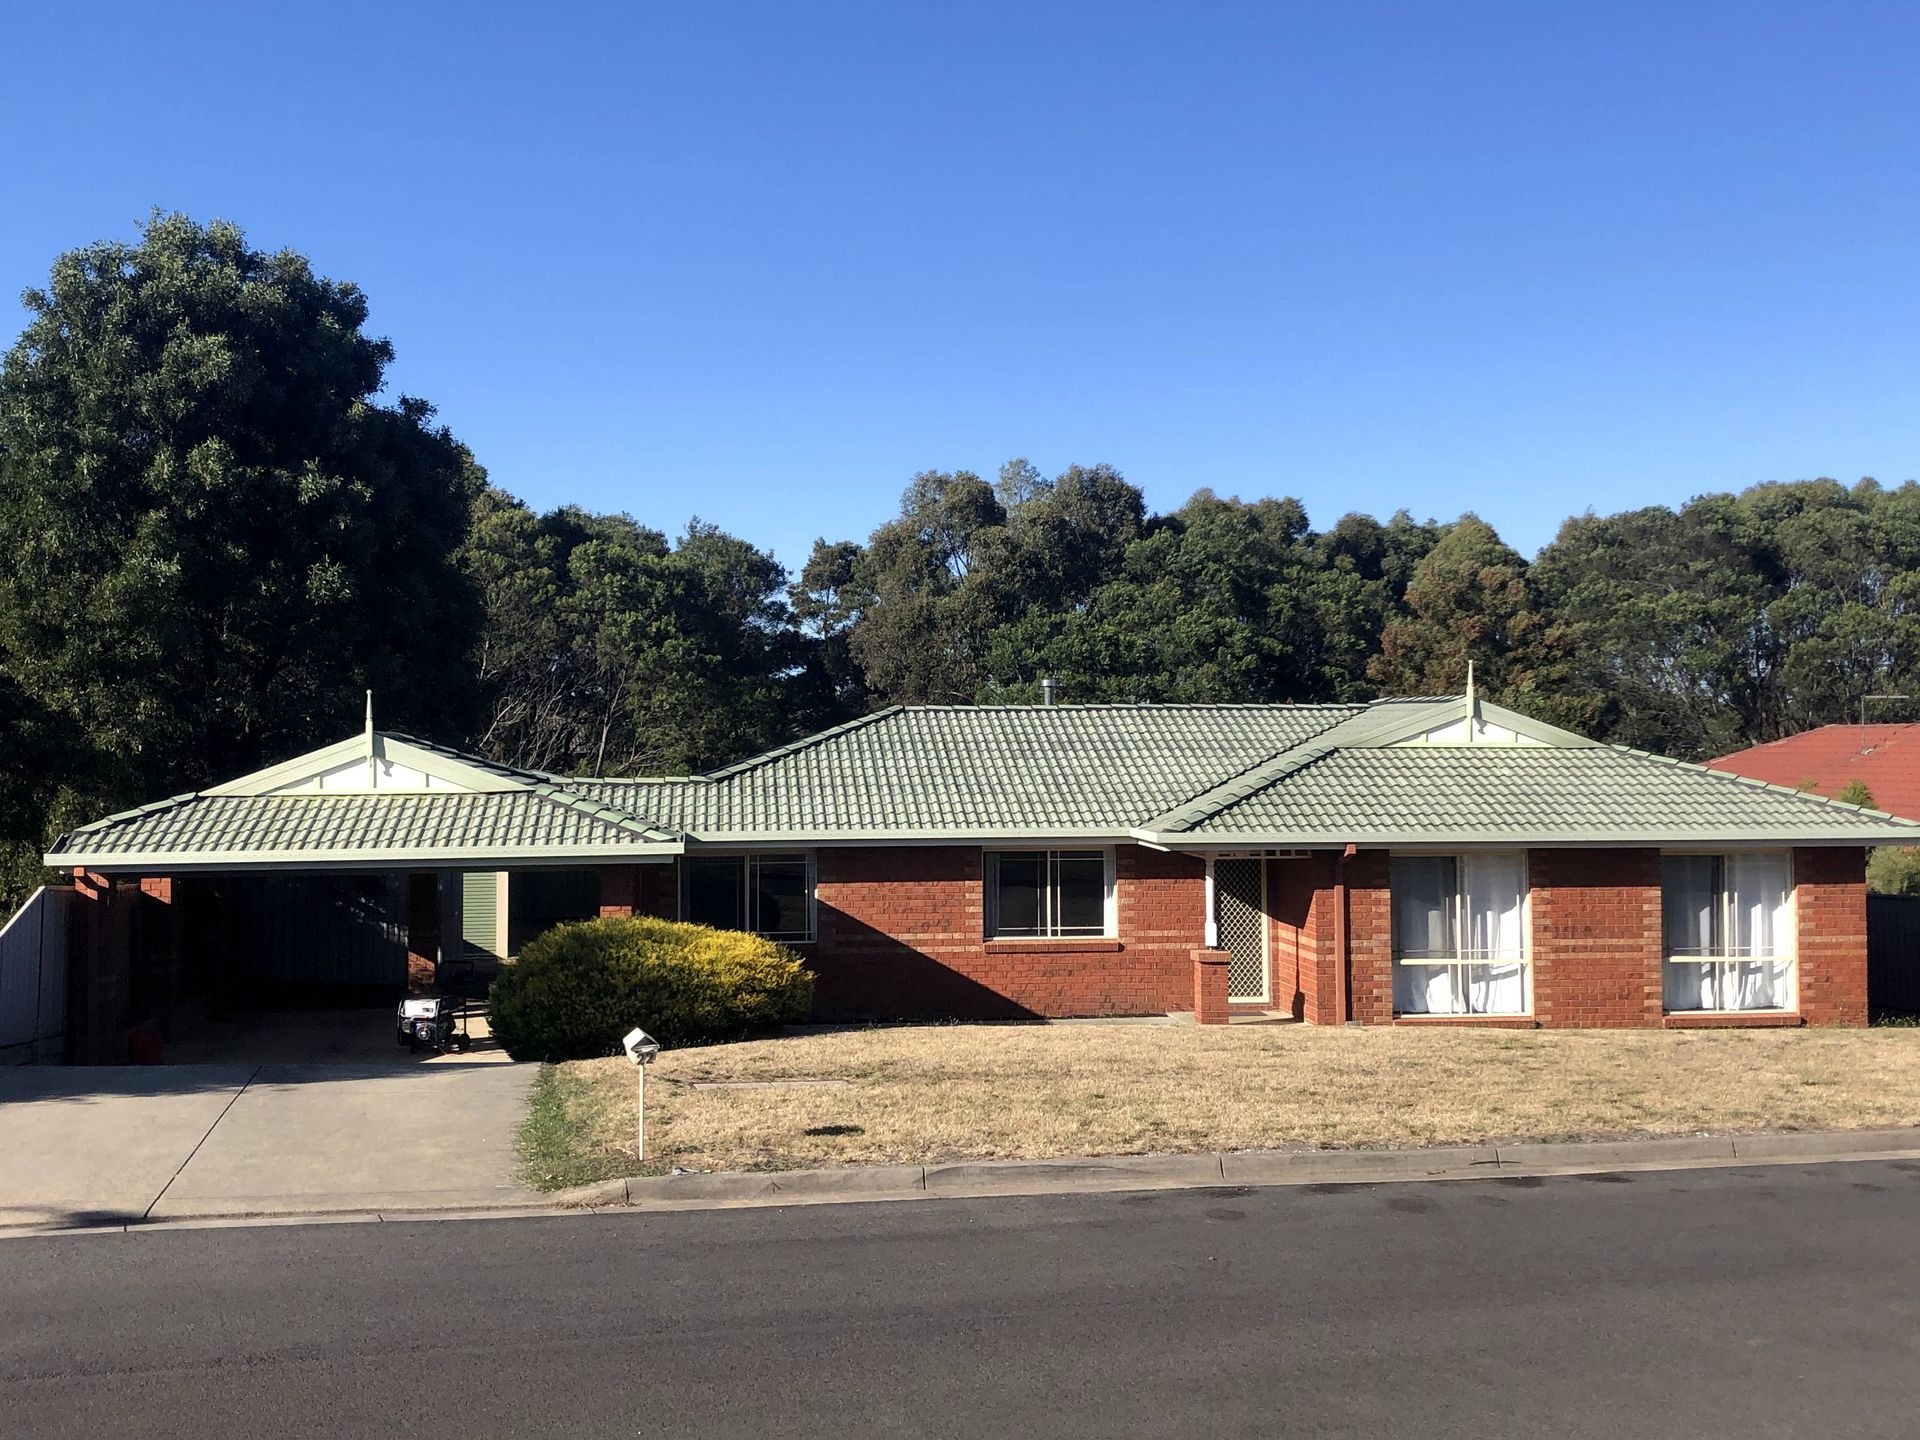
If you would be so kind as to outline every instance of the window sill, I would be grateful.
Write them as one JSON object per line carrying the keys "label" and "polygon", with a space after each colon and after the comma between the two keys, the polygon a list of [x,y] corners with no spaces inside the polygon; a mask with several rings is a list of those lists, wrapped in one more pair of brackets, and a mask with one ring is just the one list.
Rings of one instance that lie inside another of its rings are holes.
{"label": "window sill", "polygon": [[1692,1011],[1666,1013],[1663,1018],[1663,1027],[1677,1029],[1708,1028],[1788,1028],[1801,1026],[1804,1022],[1798,1012],[1769,1011]]}
{"label": "window sill", "polygon": [[1075,937],[1019,937],[1015,938],[988,938],[982,944],[987,954],[1041,951],[1080,953],[1115,953],[1123,950],[1123,943],[1113,938]]}
{"label": "window sill", "polygon": [[1526,966],[1532,963],[1530,956],[1481,957],[1460,958],[1454,957],[1404,957],[1397,955],[1392,958],[1395,965],[1430,967],[1505,967]]}
{"label": "window sill", "polygon": [[1471,1025],[1519,1028],[1536,1028],[1537,1022],[1533,1014],[1428,1014],[1415,1013],[1411,1014],[1395,1014],[1392,1024],[1417,1027],[1430,1025],[1435,1026]]}
{"label": "window sill", "polygon": [[1679,956],[1669,955],[1665,957],[1665,964],[1681,966],[1752,964],[1767,965],[1791,965],[1796,959],[1795,954],[1786,954],[1745,956],[1721,955]]}

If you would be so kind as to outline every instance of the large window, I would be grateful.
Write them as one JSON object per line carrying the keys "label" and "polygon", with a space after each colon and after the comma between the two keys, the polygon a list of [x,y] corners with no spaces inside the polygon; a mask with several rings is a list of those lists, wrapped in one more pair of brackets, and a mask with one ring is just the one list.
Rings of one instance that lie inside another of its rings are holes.
{"label": "large window", "polygon": [[1726,855],[1669,855],[1662,858],[1665,1005],[1669,1011],[1732,1011],[1789,1009],[1793,1003],[1793,935],[1790,856],[1784,852],[1755,852]]}
{"label": "large window", "polygon": [[1516,851],[1458,855],[1395,856],[1390,862],[1395,1011],[1402,1014],[1523,1014],[1528,1009],[1525,857]]}
{"label": "large window", "polygon": [[804,853],[759,854],[688,857],[682,861],[681,915],[685,920],[722,929],[749,931],[777,941],[804,942],[814,939],[814,867],[811,855]]}
{"label": "large window", "polygon": [[990,938],[1102,937],[1110,934],[1111,860],[1108,852],[1099,850],[987,852],[985,856],[986,932]]}

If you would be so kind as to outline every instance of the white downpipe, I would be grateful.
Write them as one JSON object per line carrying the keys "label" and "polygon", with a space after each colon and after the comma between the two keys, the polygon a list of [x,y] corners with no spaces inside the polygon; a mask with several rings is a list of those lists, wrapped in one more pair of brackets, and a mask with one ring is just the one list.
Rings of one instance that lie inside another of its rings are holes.
{"label": "white downpipe", "polygon": [[1215,887],[1215,858],[1209,855],[1205,861],[1204,914],[1204,945],[1208,948],[1217,948],[1218,942],[1217,911]]}

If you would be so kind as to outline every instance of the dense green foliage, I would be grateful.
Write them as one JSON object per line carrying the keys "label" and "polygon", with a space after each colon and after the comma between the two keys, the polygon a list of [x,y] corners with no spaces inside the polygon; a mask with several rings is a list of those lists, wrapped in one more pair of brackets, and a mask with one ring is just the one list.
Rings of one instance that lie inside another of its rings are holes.
{"label": "dense green foliage", "polygon": [[1867,887],[1875,893],[1906,896],[1920,895],[1920,853],[1913,848],[1897,846],[1882,846],[1869,850],[1866,871]]}
{"label": "dense green foliage", "polygon": [[676,545],[626,516],[598,516],[570,507],[540,517],[500,491],[489,491],[478,503],[460,564],[482,593],[488,624],[476,657],[477,678],[488,703],[474,739],[491,755],[528,767],[570,774],[678,773],[719,763],[784,738],[785,677],[793,658],[783,570],[769,556],[696,520]]}
{"label": "dense green foliage", "polygon": [[65,784],[93,805],[161,797],[282,757],[349,723],[364,686],[375,687],[392,721],[442,735],[466,728],[475,692],[466,654],[480,633],[480,608],[452,562],[481,482],[479,468],[418,399],[376,403],[392,347],[363,333],[368,307],[357,287],[318,278],[300,255],[252,251],[236,227],[156,216],[136,244],[104,242],[59,257],[47,285],[24,296],[31,320],[0,369],[0,714],[9,730],[0,812],[16,857],[43,839],[40,824]]}
{"label": "dense green foliage", "polygon": [[493,1035],[515,1060],[560,1061],[620,1054],[623,1035],[638,1024],[666,1047],[742,1038],[804,1019],[810,1010],[813,979],[794,953],[758,936],[642,917],[598,919],[558,926],[528,943],[517,961],[503,968],[490,993],[489,1016]]}
{"label": "dense green foliage", "polygon": [[1053,478],[1016,459],[990,481],[962,470],[913,476],[897,512],[864,539],[821,540],[796,578],[749,542],[690,520],[645,496],[642,519],[564,507],[542,516],[496,488],[421,400],[379,401],[392,346],[365,333],[366,301],[354,285],[320,278],[300,255],[251,251],[236,228],[160,215],[134,244],[102,243],[60,257],[0,375],[0,904],[36,881],[36,855],[62,824],[239,773],[347,734],[371,686],[382,722],[542,770],[613,774],[703,769],[887,703],[1032,701],[1051,675],[1063,701],[1309,701],[1459,691],[1471,661],[1483,693],[1599,737],[1696,760],[1854,716],[1866,694],[1920,694],[1920,487],[1815,480],[1702,496],[1680,507],[1576,517],[1530,562],[1472,514],[1450,522],[1351,514],[1318,531],[1297,499],[1230,499],[1205,488],[1160,515],[1112,466],[1073,466]]}

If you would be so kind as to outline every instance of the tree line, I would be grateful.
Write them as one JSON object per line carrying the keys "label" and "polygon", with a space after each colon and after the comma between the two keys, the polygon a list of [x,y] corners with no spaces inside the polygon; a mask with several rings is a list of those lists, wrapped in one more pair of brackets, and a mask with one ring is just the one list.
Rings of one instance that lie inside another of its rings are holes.
{"label": "tree line", "polygon": [[258,252],[235,226],[156,214],[134,242],[104,241],[58,257],[0,371],[0,900],[38,882],[37,854],[59,829],[104,811],[198,788],[333,739],[357,722],[363,689],[376,690],[382,723],[530,768],[577,774],[676,773],[706,768],[889,703],[1030,703],[1050,676],[1064,702],[1336,701],[1461,691],[1470,660],[1484,692],[1551,721],[1644,749],[1695,760],[1854,715],[1867,695],[1920,692],[1920,487],[1805,480],[1568,522],[1531,562],[1481,520],[1347,515],[1319,531],[1295,498],[1228,499],[1205,487],[1163,514],[1111,465],[1073,466],[1052,477],[1017,459],[991,477],[933,469],[910,479],[898,510],[863,539],[820,540],[796,576],[751,542],[693,518],[673,535],[626,514],[535,510],[497,487],[422,399],[384,396],[392,345],[367,334],[367,297],[291,252]]}

